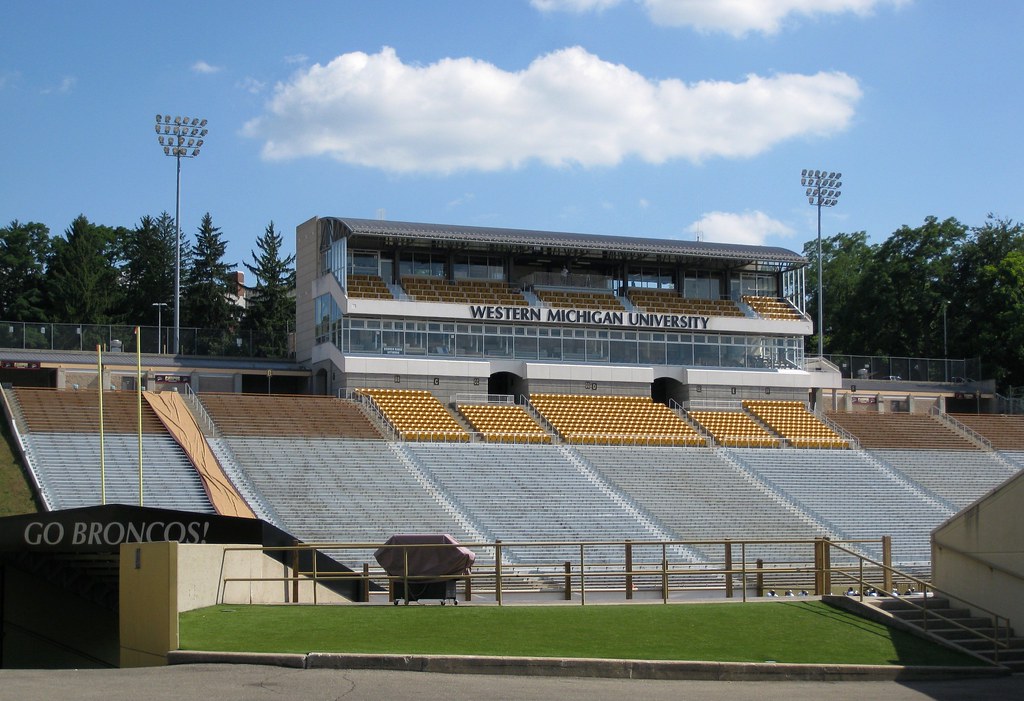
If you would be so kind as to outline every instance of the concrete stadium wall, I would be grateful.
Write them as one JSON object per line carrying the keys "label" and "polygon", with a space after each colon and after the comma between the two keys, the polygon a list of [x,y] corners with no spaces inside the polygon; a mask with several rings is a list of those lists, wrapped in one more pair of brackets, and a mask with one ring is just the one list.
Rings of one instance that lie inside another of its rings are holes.
{"label": "concrete stadium wall", "polygon": [[295,309],[296,319],[295,344],[295,358],[298,363],[308,362],[312,357],[314,341],[314,311],[313,282],[319,269],[318,256],[319,252],[318,217],[313,217],[296,228],[296,259],[295,263],[296,279]]}
{"label": "concrete stadium wall", "polygon": [[[167,664],[167,653],[179,647],[178,616],[183,612],[219,604],[273,604],[314,602],[313,584],[309,581],[299,581],[297,596],[292,582],[286,581],[292,574],[291,568],[263,552],[258,546],[155,542],[122,544],[120,554],[120,667],[160,666]],[[316,603],[342,603],[348,600],[318,584],[315,593]]]}
{"label": "concrete stadium wall", "polygon": [[1019,633],[1024,624],[1024,472],[1020,472],[1002,485],[936,529],[932,535],[932,567],[935,586],[1009,618]]}

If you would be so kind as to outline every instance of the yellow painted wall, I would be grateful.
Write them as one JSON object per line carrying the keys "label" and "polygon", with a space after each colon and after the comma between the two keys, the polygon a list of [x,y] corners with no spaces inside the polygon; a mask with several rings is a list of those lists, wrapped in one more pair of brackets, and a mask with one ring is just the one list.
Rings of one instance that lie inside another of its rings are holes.
{"label": "yellow painted wall", "polygon": [[932,536],[932,556],[933,582],[938,587],[1009,618],[1018,631],[1024,627],[1024,472],[1021,472],[935,530]]}
{"label": "yellow painted wall", "polygon": [[167,652],[178,648],[178,542],[123,543],[120,552],[120,667],[158,666],[166,664]]}

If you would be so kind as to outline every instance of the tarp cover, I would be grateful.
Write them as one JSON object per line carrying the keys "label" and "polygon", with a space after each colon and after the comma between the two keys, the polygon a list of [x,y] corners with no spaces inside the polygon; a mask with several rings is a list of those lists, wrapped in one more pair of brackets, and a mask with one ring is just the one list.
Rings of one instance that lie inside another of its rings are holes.
{"label": "tarp cover", "polygon": [[[468,549],[460,546],[452,536],[447,534],[396,534],[389,538],[382,547],[375,552],[375,558],[389,576],[404,576],[427,577],[463,574],[467,573],[475,560],[475,553]],[[436,544],[448,547],[423,547],[406,548],[386,546],[419,545]],[[409,572],[404,572],[407,552]]]}

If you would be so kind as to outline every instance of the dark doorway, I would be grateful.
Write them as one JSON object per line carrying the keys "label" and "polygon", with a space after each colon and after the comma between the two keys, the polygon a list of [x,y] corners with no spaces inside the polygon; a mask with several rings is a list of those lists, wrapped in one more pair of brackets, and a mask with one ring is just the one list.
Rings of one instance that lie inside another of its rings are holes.
{"label": "dark doorway", "polygon": [[662,377],[654,380],[651,389],[651,397],[656,402],[668,405],[670,398],[681,405],[685,399],[685,386],[680,382],[672,378]]}
{"label": "dark doorway", "polygon": [[507,372],[498,372],[490,376],[488,380],[488,394],[497,394],[512,395],[517,403],[520,396],[528,394],[528,389],[526,381],[521,377],[513,373]]}

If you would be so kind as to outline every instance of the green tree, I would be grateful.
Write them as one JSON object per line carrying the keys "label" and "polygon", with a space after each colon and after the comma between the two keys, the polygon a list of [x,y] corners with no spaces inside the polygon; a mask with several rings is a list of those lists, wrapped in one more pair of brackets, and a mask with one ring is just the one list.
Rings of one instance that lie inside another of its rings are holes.
{"label": "green tree", "polygon": [[294,323],[295,308],[293,296],[295,283],[294,255],[283,257],[282,251],[283,239],[274,229],[274,225],[271,221],[263,235],[257,239],[258,253],[252,250],[253,264],[243,263],[255,279],[255,286],[249,289],[248,303],[243,327],[255,332],[255,352],[257,356],[276,357],[286,357],[289,350],[288,334]]}
{"label": "green tree", "polygon": [[16,220],[0,230],[0,319],[12,321],[45,321],[47,317],[44,307],[45,268],[51,244],[49,230],[44,224],[31,222],[23,224]]}
{"label": "green tree", "polygon": [[862,277],[858,297],[869,311],[870,335],[862,335],[863,351],[870,354],[921,357],[942,357],[942,309],[953,290],[953,260],[967,233],[967,227],[952,218],[941,221],[929,216],[919,228],[902,227],[875,248],[871,266]]}
{"label": "green tree", "polygon": [[119,284],[119,250],[118,239],[127,233],[123,228],[113,228],[90,223],[84,215],[79,215],[65,232],[64,238],[54,238],[47,278],[48,297],[52,321],[94,324],[116,323],[120,321],[121,295]]}
{"label": "green tree", "polygon": [[142,217],[136,227],[128,231],[122,244],[123,256],[125,263],[122,272],[123,287],[125,292],[125,317],[128,322],[143,325],[155,323],[157,313],[153,305],[160,302],[166,303],[169,309],[173,309],[175,258],[175,240],[176,232],[173,219],[165,212],[155,219],[147,215]]}
{"label": "green tree", "polygon": [[226,243],[219,228],[214,226],[211,215],[207,212],[202,218],[196,237],[196,241],[190,252],[190,262],[183,286],[181,305],[181,325],[224,333],[221,341],[210,340],[209,352],[220,353],[230,353],[232,344],[228,342],[229,332],[236,330],[240,308],[235,304],[238,294],[234,264],[224,263],[223,258],[226,251]]}
{"label": "green tree", "polygon": [[[866,312],[858,297],[864,274],[870,266],[873,253],[866,232],[840,233],[822,240],[822,256],[825,338],[826,353],[860,353],[860,320]],[[817,239],[805,243],[802,254],[810,260],[807,272],[807,312],[817,324]],[[806,348],[809,353],[817,354],[817,334],[806,338]]]}
{"label": "green tree", "polygon": [[1003,342],[1019,336],[1024,325],[1024,316],[1013,317],[1013,288],[1006,283],[1012,279],[1017,256],[1024,253],[1024,226],[1009,220],[1002,220],[989,216],[985,224],[971,230],[955,261],[953,291],[947,301],[948,346],[950,357],[982,358],[984,376],[1005,379],[1013,384],[1024,382],[1020,369],[1024,364],[1024,355],[1014,354],[1012,342]]}

